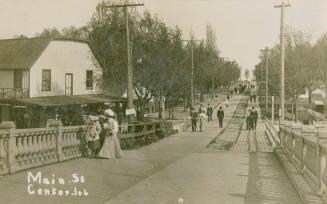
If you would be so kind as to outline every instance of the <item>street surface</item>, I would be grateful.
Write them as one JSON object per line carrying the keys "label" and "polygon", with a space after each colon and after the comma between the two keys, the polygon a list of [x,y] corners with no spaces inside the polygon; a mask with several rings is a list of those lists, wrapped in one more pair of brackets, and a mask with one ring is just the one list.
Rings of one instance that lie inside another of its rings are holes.
{"label": "street surface", "polygon": [[187,131],[166,138],[148,146],[133,150],[124,150],[124,158],[117,160],[88,159],[82,158],[31,170],[34,174],[40,171],[49,178],[53,174],[63,177],[77,173],[85,177],[85,183],[77,184],[79,188],[85,187],[90,194],[85,197],[66,197],[32,196],[27,194],[27,171],[0,178],[0,203],[21,203],[21,199],[28,203],[65,203],[69,204],[76,203],[96,203],[119,204],[127,203],[146,204],[169,203],[215,204],[219,203],[226,204],[230,203],[237,204],[258,204],[265,203],[284,204],[298,204],[302,202],[281,167],[271,148],[270,144],[264,133],[264,126],[261,120],[258,121],[257,131],[247,131],[244,127],[244,115],[247,104],[247,98],[242,96],[234,96],[225,112],[225,123],[223,129],[219,129],[215,109],[214,114],[214,121],[209,123],[205,122],[204,127],[204,132],[191,132],[191,128]]}

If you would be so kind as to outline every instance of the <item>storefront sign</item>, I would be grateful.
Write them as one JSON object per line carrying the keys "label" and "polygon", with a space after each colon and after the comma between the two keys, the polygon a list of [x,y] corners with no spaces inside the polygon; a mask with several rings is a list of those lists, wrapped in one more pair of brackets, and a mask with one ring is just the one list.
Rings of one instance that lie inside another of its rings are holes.
{"label": "storefront sign", "polygon": [[126,109],[126,115],[136,115],[136,113],[135,109]]}

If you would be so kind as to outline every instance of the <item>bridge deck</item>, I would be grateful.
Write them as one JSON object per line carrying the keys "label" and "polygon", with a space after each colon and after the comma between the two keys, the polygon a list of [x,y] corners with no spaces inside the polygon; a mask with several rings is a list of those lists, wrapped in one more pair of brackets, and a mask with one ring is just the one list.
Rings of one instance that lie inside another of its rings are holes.
{"label": "bridge deck", "polygon": [[[66,182],[74,172],[85,177],[85,183],[76,184],[77,188],[81,189],[85,188],[89,192],[89,196],[67,196],[63,197],[57,196],[31,196],[27,194],[27,171],[0,178],[0,203],[91,203],[143,203],[178,203],[178,199],[187,203],[246,203],[250,204],[263,203],[302,203],[271,150],[270,144],[264,134],[260,122],[256,132],[252,131],[241,130],[243,123],[244,109],[246,105],[241,96],[234,96],[226,112],[225,129],[219,129],[217,119],[210,123],[205,123],[204,132],[185,132],[164,139],[156,143],[139,149],[124,151],[124,158],[117,160],[85,159],[85,158],[69,161],[31,170],[33,174],[41,171],[43,175],[51,178],[52,174],[64,178]],[[55,187],[69,189],[73,185],[65,183],[65,186],[56,183]]]}

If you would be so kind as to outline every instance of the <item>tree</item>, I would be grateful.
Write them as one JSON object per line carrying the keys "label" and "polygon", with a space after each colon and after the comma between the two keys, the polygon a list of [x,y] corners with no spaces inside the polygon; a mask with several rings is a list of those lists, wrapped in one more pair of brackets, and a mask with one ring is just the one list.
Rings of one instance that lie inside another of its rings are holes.
{"label": "tree", "polygon": [[[288,28],[285,34],[285,93],[286,99],[291,103],[291,109],[292,113],[297,101],[299,96],[307,89],[309,93],[309,105],[311,102],[311,94],[313,90],[317,88],[320,84],[319,80],[319,74],[317,65],[316,60],[314,56],[314,49],[311,43],[311,39],[309,34],[302,31],[298,31],[291,28]],[[277,44],[268,55],[269,59],[269,90],[270,94],[276,95],[279,93],[280,79],[280,48]],[[256,67],[254,74],[257,80],[259,75],[259,70],[263,61],[261,61]],[[265,75],[265,69],[264,72]]]}
{"label": "tree", "polygon": [[37,33],[36,32],[35,37],[48,38],[58,38],[63,37],[60,32],[57,28],[48,28],[44,29],[41,33]]}
{"label": "tree", "polygon": [[[151,95],[156,95],[160,99],[166,98],[167,104],[171,111],[170,115],[173,119],[174,108],[176,100],[182,99],[186,100],[190,95],[191,59],[191,54],[190,43],[184,45],[182,39],[182,30],[178,27],[171,28],[157,16],[151,14],[148,10],[142,13],[134,8],[129,8],[129,23],[131,43],[132,59],[132,63],[134,70],[134,87],[137,98],[134,102],[137,108],[140,112],[140,120],[143,119],[144,106],[148,103]],[[101,2],[97,5],[96,10],[88,24],[78,28],[73,26],[62,29],[61,32],[54,28],[44,29],[41,33],[37,33],[36,37],[54,38],[59,37],[87,40],[95,53],[103,71],[103,85],[102,89],[105,94],[121,96],[127,88],[127,78],[126,45],[124,15],[121,8],[108,8],[106,4],[117,4],[126,3],[126,0],[111,0]],[[216,36],[212,27],[207,24],[207,33],[206,38],[200,44],[194,45],[194,62],[195,67],[194,71],[195,75],[194,85],[201,93],[208,92],[213,88],[212,84],[227,84],[239,78],[240,70],[236,62],[222,63],[219,57],[219,52],[216,46]]]}
{"label": "tree", "polygon": [[315,62],[317,62],[316,65],[318,68],[318,73],[319,79],[324,85],[326,93],[326,97],[327,95],[327,32],[320,37],[316,43],[313,48],[314,58]]}

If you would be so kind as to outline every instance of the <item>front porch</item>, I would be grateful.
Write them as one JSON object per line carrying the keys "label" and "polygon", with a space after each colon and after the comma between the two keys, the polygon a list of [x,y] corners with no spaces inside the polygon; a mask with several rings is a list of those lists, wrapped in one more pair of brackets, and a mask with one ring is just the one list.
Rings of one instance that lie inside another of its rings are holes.
{"label": "front porch", "polygon": [[27,88],[0,88],[0,99],[5,100],[15,99],[20,98],[28,98],[29,96],[29,89]]}

